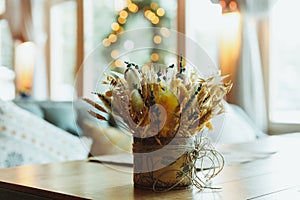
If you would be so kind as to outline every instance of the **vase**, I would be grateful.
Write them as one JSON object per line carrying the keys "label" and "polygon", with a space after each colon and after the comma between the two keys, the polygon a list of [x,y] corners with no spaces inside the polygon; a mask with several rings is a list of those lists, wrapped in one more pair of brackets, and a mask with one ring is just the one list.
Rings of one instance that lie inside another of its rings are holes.
{"label": "vase", "polygon": [[192,187],[192,182],[194,175],[194,161],[190,153],[194,150],[195,146],[193,138],[175,138],[171,140],[173,141],[166,143],[168,144],[160,145],[156,144],[149,139],[134,138],[133,146],[134,166],[134,173],[133,177],[134,185],[137,188],[150,189],[156,191],[163,191],[181,189],[186,189]]}

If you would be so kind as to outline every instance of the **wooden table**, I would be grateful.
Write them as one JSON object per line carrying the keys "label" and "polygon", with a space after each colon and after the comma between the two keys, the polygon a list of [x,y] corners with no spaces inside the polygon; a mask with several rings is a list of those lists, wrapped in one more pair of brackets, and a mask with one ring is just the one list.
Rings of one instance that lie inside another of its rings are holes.
{"label": "wooden table", "polygon": [[244,144],[224,146],[220,147],[228,151],[258,151],[271,150],[277,152],[266,158],[238,164],[225,167],[221,174],[213,181],[213,186],[221,186],[223,190],[217,191],[213,191],[208,189],[200,192],[196,189],[190,189],[158,193],[134,188],[132,178],[131,167],[111,165],[106,165],[84,161],[78,161],[62,163],[41,165],[24,166],[0,170],[0,199],[29,199],[33,200],[38,199],[206,199],[220,199],[225,200],[256,199],[260,200],[271,199],[300,199],[300,134],[294,135],[270,137],[253,142]]}

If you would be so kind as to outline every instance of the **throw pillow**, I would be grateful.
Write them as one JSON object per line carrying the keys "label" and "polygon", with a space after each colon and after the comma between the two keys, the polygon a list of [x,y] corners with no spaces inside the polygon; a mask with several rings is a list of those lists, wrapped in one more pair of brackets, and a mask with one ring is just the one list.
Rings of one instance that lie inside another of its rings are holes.
{"label": "throw pillow", "polygon": [[[18,149],[22,150],[22,154],[27,156],[32,155],[35,157],[31,159],[32,164],[36,164],[48,162],[52,162],[72,160],[77,160],[86,159],[89,153],[91,147],[92,141],[90,138],[84,137],[76,137],[25,110],[17,106],[12,102],[6,102],[0,101],[0,138],[1,148],[7,151],[0,151],[0,161],[4,161],[7,157],[8,153],[12,153],[10,157],[18,158],[27,160],[26,164],[29,163],[30,158],[26,159],[19,156]],[[20,162],[16,160],[15,164],[20,164]],[[14,142],[13,148],[10,146]],[[13,151],[14,148],[17,151]],[[1,166],[4,166],[3,162]],[[42,154],[42,156],[38,155]]]}
{"label": "throw pillow", "polygon": [[83,125],[83,129],[84,135],[89,137],[93,139],[93,144],[91,148],[91,155],[93,156],[109,154],[113,154],[126,153],[131,152],[132,148],[132,136],[128,133],[126,133],[116,128],[112,127],[104,127],[93,121],[88,120],[84,120]]}
{"label": "throw pillow", "polygon": [[41,118],[44,118],[44,113],[43,111],[35,101],[31,101],[22,100],[18,101],[14,101],[14,103],[23,109],[24,109],[32,113]]}
{"label": "throw pillow", "polygon": [[76,111],[73,108],[72,102],[53,102],[50,101],[46,102],[40,102],[39,104],[41,108],[44,112],[44,118],[49,122],[60,128],[69,132],[73,134],[73,135],[82,136],[82,132],[80,128],[81,127],[78,127],[76,123],[77,115]]}
{"label": "throw pillow", "polygon": [[237,143],[247,142],[255,140],[259,136],[264,135],[254,124],[244,111],[239,107],[233,104],[229,104],[225,102],[225,112],[222,114],[214,118],[212,122],[214,129],[212,132],[208,132],[208,137],[210,137],[214,143],[220,143],[224,144]]}

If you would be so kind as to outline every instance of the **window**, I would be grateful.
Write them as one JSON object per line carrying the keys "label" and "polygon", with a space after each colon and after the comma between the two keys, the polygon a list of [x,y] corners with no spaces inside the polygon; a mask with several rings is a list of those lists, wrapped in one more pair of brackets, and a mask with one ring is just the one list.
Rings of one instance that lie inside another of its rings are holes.
{"label": "window", "polygon": [[219,35],[222,17],[222,7],[218,4],[214,4],[208,0],[202,1],[186,1],[186,10],[188,11],[186,17],[186,35],[193,40],[203,47],[211,57],[212,60],[217,64],[219,61]]}
{"label": "window", "polygon": [[[130,55],[121,56],[119,52],[123,48],[129,51],[135,47],[135,42],[150,43],[149,45],[155,46],[155,44],[168,45],[168,48],[177,49],[177,41],[167,42],[168,40],[163,40],[165,29],[161,29],[161,34],[157,34],[151,31],[139,36],[135,41],[122,36],[118,36],[119,33],[124,33],[125,36],[127,31],[140,28],[155,27],[161,28],[164,27],[176,30],[177,28],[177,0],[160,1],[144,0],[146,1],[108,0],[101,1],[97,0],[91,0],[89,1],[84,1],[84,26],[85,56],[90,60],[95,59],[91,61],[93,66],[84,68],[83,76],[84,96],[90,96],[99,78],[99,69],[107,64],[118,66],[125,65],[124,61],[132,61],[139,64],[143,64],[150,61],[154,62],[160,60],[162,62],[168,62],[168,56],[162,57],[163,53],[159,54],[155,54],[154,50],[151,48],[130,52]],[[101,51],[95,58],[88,57],[91,52],[102,42]],[[134,59],[129,59],[134,57]]]}
{"label": "window", "polygon": [[77,32],[77,1],[65,1],[52,5],[50,11],[50,53],[50,74],[51,72],[50,80],[51,100],[73,100],[74,84],[74,76],[76,68]]}
{"label": "window", "polygon": [[12,60],[13,56],[13,42],[12,37],[8,23],[6,19],[2,19],[4,18],[3,14],[5,13],[6,8],[5,4],[5,0],[0,0],[0,64],[1,66],[5,66],[11,68],[13,64]]}
{"label": "window", "polygon": [[270,14],[270,87],[270,119],[272,123],[289,123],[300,124],[300,55],[299,51],[300,47],[300,27],[297,22],[300,17],[299,9],[300,5],[300,1],[296,0],[279,0],[274,6]]}
{"label": "window", "polygon": [[[113,60],[118,56],[118,45],[125,43],[129,46],[132,46],[132,41],[123,41],[120,44],[120,38],[112,42],[118,32],[114,32],[112,25],[118,21],[118,25],[124,32],[128,30],[145,27],[150,27],[159,22],[160,27],[165,27],[177,30],[177,0],[163,1],[153,1],[149,0],[145,1],[109,0],[53,0],[49,1],[45,1],[47,9],[45,13],[45,18],[46,30],[48,38],[46,54],[47,54],[48,86],[50,99],[59,101],[66,100],[73,100],[75,91],[80,96],[90,96],[93,86],[97,81],[99,75],[95,73],[99,67],[106,67],[101,65]],[[105,62],[94,62],[94,69],[91,70],[81,69],[81,64],[83,64],[83,58],[87,58],[93,49],[97,47],[102,42],[107,48],[101,53],[97,59],[103,60]],[[135,61],[143,63],[151,59],[151,50],[142,56],[135,56],[140,61]],[[153,22],[145,16],[145,12],[151,10],[156,13]],[[148,35],[143,35],[143,40],[151,42],[154,38],[153,32]],[[126,10],[126,17],[119,19],[119,15],[121,10]],[[173,45],[176,49],[176,41],[167,45]],[[158,16],[165,20],[158,21]],[[109,45],[104,42],[105,40],[109,40]],[[157,41],[161,41],[159,37]]]}
{"label": "window", "polygon": [[300,43],[300,27],[297,23],[297,20],[300,16],[298,9],[300,5],[300,2],[296,0],[278,0],[274,5],[269,17],[270,17],[270,51],[269,84],[269,117],[270,121],[269,128],[271,134],[279,134],[285,132],[296,132],[300,130],[300,106],[299,102],[300,98],[300,57],[299,53]]}
{"label": "window", "polygon": [[[0,63],[3,67],[4,66],[11,68],[13,64],[12,57],[13,59],[13,42],[9,27],[9,26],[6,20],[0,20],[0,43],[1,41],[0,50]],[[1,6],[0,9],[1,11]]]}

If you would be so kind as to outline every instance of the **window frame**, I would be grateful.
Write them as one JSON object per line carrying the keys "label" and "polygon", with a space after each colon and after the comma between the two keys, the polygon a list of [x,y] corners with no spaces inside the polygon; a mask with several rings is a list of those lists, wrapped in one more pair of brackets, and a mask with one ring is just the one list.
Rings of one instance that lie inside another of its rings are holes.
{"label": "window frame", "polygon": [[287,123],[275,122],[271,120],[270,113],[271,112],[270,95],[271,86],[270,81],[270,70],[272,66],[271,67],[270,54],[270,48],[271,44],[270,35],[270,19],[270,15],[267,15],[262,18],[258,20],[258,32],[261,58],[264,81],[267,111],[268,125],[268,134],[271,135],[277,135],[287,133],[295,132],[299,132],[300,130],[300,124],[296,123]]}
{"label": "window frame", "polygon": [[74,72],[74,77],[76,77],[77,83],[78,84],[77,89],[78,96],[82,96],[82,87],[83,89],[82,80],[82,73],[78,73],[82,64],[84,60],[84,20],[83,15],[84,17],[83,2],[85,0],[49,0],[51,1],[46,1],[46,11],[45,16],[47,24],[46,27],[46,32],[48,36],[48,38],[46,44],[46,61],[47,83],[48,87],[47,89],[48,93],[47,95],[50,100],[52,95],[51,92],[51,75],[52,77],[51,70],[51,13],[50,15],[52,6],[65,2],[71,1],[76,2],[77,12],[77,16],[76,20],[77,28],[76,41],[77,39],[76,46],[76,59],[76,64]]}

